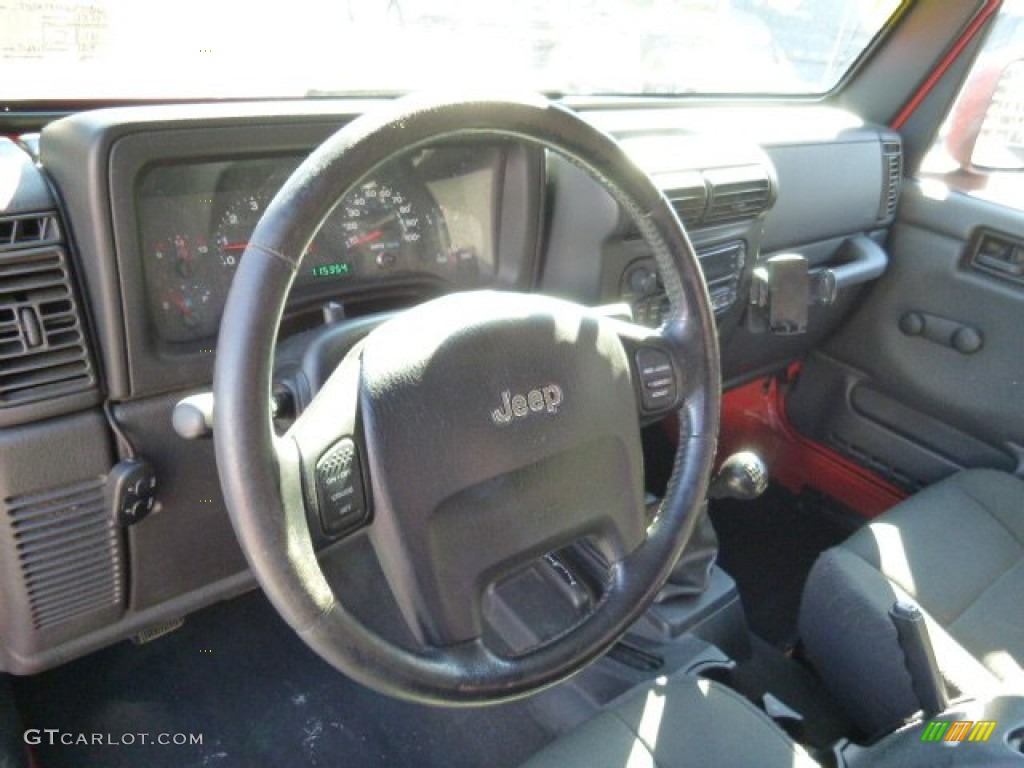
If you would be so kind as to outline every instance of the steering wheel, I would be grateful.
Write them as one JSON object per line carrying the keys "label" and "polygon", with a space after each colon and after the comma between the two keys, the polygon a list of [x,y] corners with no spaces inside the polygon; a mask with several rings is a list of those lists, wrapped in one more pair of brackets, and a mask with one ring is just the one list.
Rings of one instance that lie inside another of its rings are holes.
{"label": "steering wheel", "polygon": [[[215,442],[218,469],[232,524],[253,572],[275,608],[314,651],[343,673],[383,693],[422,702],[451,705],[496,702],[525,695],[561,681],[606,651],[654,599],[690,535],[707,487],[717,437],[720,377],[714,319],[695,253],[676,214],[654,185],[613,140],[567,109],[542,98],[442,101],[413,96],[397,100],[346,125],[306,158],[271,202],[249,241],[231,288],[221,326],[215,372]],[[283,437],[276,436],[269,416],[275,343],[285,303],[304,252],[325,218],[346,192],[391,158],[435,142],[470,138],[513,139],[560,154],[598,180],[631,216],[655,255],[671,305],[669,317],[657,331],[600,316],[586,307],[542,295],[487,291],[459,293],[426,302],[382,324],[345,358]],[[542,556],[585,539],[607,564],[599,597],[585,617],[547,642],[515,654],[496,651],[484,637],[481,604],[485,588]],[[319,566],[309,523],[354,510],[372,512],[368,535],[405,621],[418,643],[411,649],[377,635],[345,607]],[[652,524],[646,513],[639,421],[679,413],[678,452],[666,495]]]}

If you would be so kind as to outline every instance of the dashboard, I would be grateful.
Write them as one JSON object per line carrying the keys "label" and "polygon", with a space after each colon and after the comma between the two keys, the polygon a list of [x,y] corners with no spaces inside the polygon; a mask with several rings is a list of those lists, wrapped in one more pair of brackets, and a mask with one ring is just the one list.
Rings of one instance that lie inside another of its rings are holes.
{"label": "dashboard", "polygon": [[[39,137],[0,141],[0,180],[13,179],[9,201],[0,197],[0,566],[0,670],[31,674],[254,586],[223,505],[211,440],[183,440],[171,425],[176,404],[210,389],[222,311],[235,272],[259,219],[291,172],[325,139],[376,102],[342,101],[143,106],[83,112],[49,124]],[[666,304],[650,249],[628,216],[600,184],[565,159],[515,140],[469,139],[410,150],[370,174],[344,194],[306,247],[281,324],[278,373],[300,369],[308,342],[447,293],[480,288],[544,292],[657,326]],[[815,270],[838,263],[851,236],[884,242],[899,177],[899,136],[835,110],[605,108],[583,109],[584,118],[613,135],[660,187],[688,228],[715,309],[725,386],[748,380],[805,355],[839,324],[858,293],[844,290],[830,306],[811,307],[805,333],[785,336],[766,332],[750,299],[757,271],[774,255],[797,249]],[[142,521],[127,525],[111,508],[110,486],[136,458],[151,466],[156,502]],[[20,540],[18,526],[53,507],[77,515],[74,531],[37,545]]]}
{"label": "dashboard", "polygon": [[[261,105],[214,105],[110,109],[49,125],[40,142],[40,157],[61,193],[74,226],[87,305],[100,310],[90,317],[106,362],[105,381],[110,399],[123,401],[210,385],[220,319],[234,273],[255,226],[281,186],[311,151],[367,105],[341,102],[326,110],[309,104],[282,104],[269,115]],[[466,140],[401,153],[357,183],[336,205],[307,246],[281,324],[283,339],[339,320],[404,308],[452,291],[482,288],[528,290],[535,285],[545,185],[544,152],[512,140]]]}

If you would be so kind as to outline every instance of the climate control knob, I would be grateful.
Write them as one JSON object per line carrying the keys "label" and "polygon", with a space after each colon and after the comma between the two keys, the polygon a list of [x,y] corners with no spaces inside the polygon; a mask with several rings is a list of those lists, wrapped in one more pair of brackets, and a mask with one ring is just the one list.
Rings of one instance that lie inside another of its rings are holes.
{"label": "climate control knob", "polygon": [[628,272],[627,281],[629,286],[633,293],[638,296],[647,296],[652,295],[658,292],[660,288],[660,282],[659,277],[656,271],[647,266],[636,266]]}

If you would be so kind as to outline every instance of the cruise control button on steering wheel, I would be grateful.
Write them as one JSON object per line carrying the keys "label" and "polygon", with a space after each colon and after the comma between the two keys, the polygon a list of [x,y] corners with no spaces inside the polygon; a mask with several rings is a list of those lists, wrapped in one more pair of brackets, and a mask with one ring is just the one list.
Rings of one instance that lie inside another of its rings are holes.
{"label": "cruise control button on steering wheel", "polygon": [[318,460],[315,471],[316,492],[318,497],[320,521],[326,534],[339,535],[360,525],[366,520],[367,510],[362,481],[362,471],[357,447],[351,438],[341,438]]}

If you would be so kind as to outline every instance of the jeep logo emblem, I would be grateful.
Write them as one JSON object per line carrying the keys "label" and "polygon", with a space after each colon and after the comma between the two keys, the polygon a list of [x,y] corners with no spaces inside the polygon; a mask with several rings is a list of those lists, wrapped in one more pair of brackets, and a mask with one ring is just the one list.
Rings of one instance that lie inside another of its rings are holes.
{"label": "jeep logo emblem", "polygon": [[534,413],[546,412],[550,414],[555,414],[563,400],[563,393],[561,387],[556,384],[550,384],[531,390],[524,395],[520,394],[512,395],[508,389],[501,394],[502,402],[501,407],[492,411],[491,416],[493,422],[499,426],[507,425],[515,419],[522,419]]}

